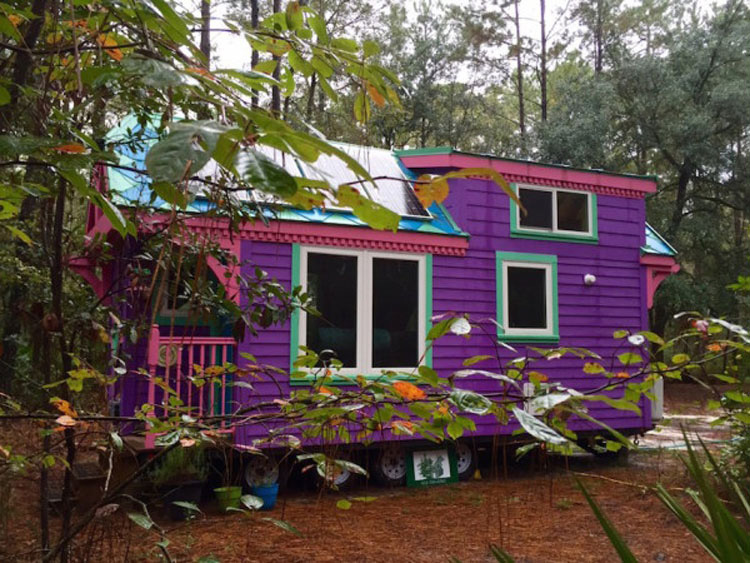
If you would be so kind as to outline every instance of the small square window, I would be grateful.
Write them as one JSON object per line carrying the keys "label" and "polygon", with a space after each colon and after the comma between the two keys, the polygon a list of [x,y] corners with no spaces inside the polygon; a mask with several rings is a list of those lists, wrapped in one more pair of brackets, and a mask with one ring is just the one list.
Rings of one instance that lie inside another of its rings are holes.
{"label": "small square window", "polygon": [[528,342],[555,342],[559,341],[558,326],[557,295],[557,256],[508,252],[497,252],[497,297],[498,313],[497,318],[499,326],[498,338],[505,341]]}
{"label": "small square window", "polygon": [[547,305],[546,300],[547,286],[546,279],[548,271],[544,268],[525,266],[521,267],[517,266],[508,266],[507,271],[508,328],[515,329],[547,329]]}

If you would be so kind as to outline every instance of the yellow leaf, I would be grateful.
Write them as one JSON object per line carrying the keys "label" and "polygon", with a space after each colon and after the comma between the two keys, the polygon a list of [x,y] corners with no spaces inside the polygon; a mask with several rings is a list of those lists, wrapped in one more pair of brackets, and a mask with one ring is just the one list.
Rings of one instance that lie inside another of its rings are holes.
{"label": "yellow leaf", "polygon": [[7,16],[7,18],[11,23],[14,27],[17,27],[20,22],[21,24],[22,18],[16,14],[12,14]]}
{"label": "yellow leaf", "polygon": [[59,411],[66,415],[70,417],[76,417],[77,415],[76,411],[73,409],[68,401],[58,398],[52,398],[51,402]]}
{"label": "yellow leaf", "polygon": [[424,391],[411,383],[404,381],[397,381],[393,384],[393,388],[396,393],[405,399],[412,400],[424,399],[426,395]]}
{"label": "yellow leaf", "polygon": [[53,149],[59,152],[75,154],[80,154],[85,152],[86,148],[82,145],[74,143],[66,144],[53,147]]}
{"label": "yellow leaf", "polygon": [[416,180],[414,188],[415,194],[425,208],[429,208],[433,202],[442,203],[448,197],[450,189],[446,177],[433,178],[429,175],[422,175]]}
{"label": "yellow leaf", "polygon": [[105,52],[112,58],[119,62],[123,59],[123,54],[121,50],[117,46],[117,42],[108,35],[99,34],[97,37],[97,42],[100,46],[104,47]]}
{"label": "yellow leaf", "polygon": [[377,89],[377,88],[370,83],[366,82],[367,91],[375,104],[379,107],[383,107],[385,104],[385,99],[381,93]]}

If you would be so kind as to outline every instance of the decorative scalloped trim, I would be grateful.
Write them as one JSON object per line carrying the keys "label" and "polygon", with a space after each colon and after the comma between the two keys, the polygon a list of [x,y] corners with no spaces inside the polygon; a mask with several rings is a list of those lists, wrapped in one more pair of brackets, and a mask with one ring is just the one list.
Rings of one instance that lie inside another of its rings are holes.
{"label": "decorative scalloped trim", "polygon": [[247,239],[267,242],[297,243],[306,245],[340,247],[360,249],[372,249],[388,251],[456,256],[465,256],[466,248],[425,243],[405,242],[400,242],[349,237],[332,236],[321,234],[308,234],[286,233],[267,231],[253,231],[246,232]]}
{"label": "decorative scalloped trim", "polygon": [[[644,192],[623,188],[604,186],[582,183],[561,180],[543,179],[531,176],[508,174],[503,175],[509,183],[531,184],[549,187],[556,187],[565,188],[589,192],[605,195],[638,199],[643,199],[647,193]],[[483,179],[487,180],[491,178],[485,176],[471,176],[471,178]]]}

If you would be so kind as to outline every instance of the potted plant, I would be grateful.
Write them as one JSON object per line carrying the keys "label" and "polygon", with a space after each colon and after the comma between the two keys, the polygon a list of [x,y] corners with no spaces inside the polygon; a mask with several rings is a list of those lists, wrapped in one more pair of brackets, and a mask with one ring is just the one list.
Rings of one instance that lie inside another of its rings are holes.
{"label": "potted plant", "polygon": [[160,492],[164,501],[167,505],[168,515],[175,520],[183,520],[189,516],[192,511],[190,506],[197,506],[201,498],[202,488],[208,474],[208,463],[205,448],[195,446],[193,447],[176,447],[166,453],[161,461],[150,471],[149,476],[152,483]]}
{"label": "potted plant", "polygon": [[230,443],[223,443],[220,448],[224,461],[222,475],[223,486],[214,488],[215,493],[220,507],[223,512],[227,512],[231,509],[239,509],[242,492],[242,487],[238,484],[239,476],[236,471],[235,450]]}

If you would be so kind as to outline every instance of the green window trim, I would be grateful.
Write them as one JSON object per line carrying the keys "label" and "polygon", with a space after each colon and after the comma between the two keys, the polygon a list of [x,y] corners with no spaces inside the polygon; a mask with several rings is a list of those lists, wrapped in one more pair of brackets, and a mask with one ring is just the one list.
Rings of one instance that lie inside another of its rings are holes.
{"label": "green window trim", "polygon": [[[498,339],[504,342],[514,343],[559,343],[559,315],[558,292],[557,255],[551,255],[496,251],[496,303],[498,328],[497,333]],[[504,270],[502,265],[507,262],[550,265],[551,313],[551,334],[505,334],[504,321]]]}
{"label": "green window trim", "polygon": [[[518,206],[511,198],[509,211],[510,219],[510,234],[511,238],[520,238],[538,240],[548,240],[564,242],[570,242],[586,244],[598,244],[599,239],[598,232],[598,211],[597,194],[592,192],[580,192],[587,194],[590,202],[591,234],[578,234],[567,232],[548,232],[539,230],[527,229],[520,227],[518,223],[518,217],[519,211]],[[527,187],[531,189],[540,188],[546,191],[578,191],[545,186],[523,185],[520,187]],[[518,195],[518,184],[514,183],[510,185],[515,194]]]}
{"label": "green window trim", "polygon": [[[290,380],[290,386],[310,385],[316,381],[319,376],[309,373],[303,377],[291,377],[291,373],[299,371],[294,365],[299,351],[300,331],[300,309],[295,309],[291,314],[290,341],[290,362],[289,366]],[[433,255],[427,253],[424,257],[425,271],[425,335],[429,333],[432,326],[433,304]],[[292,269],[291,284],[293,288],[301,285],[301,245],[295,242],[292,246]],[[332,376],[331,385],[354,385],[356,376]],[[432,367],[433,359],[432,348],[428,347],[425,353],[424,365]],[[413,381],[417,378],[407,374],[399,374],[391,379]],[[374,380],[388,376],[381,373],[363,374],[366,379]]]}

